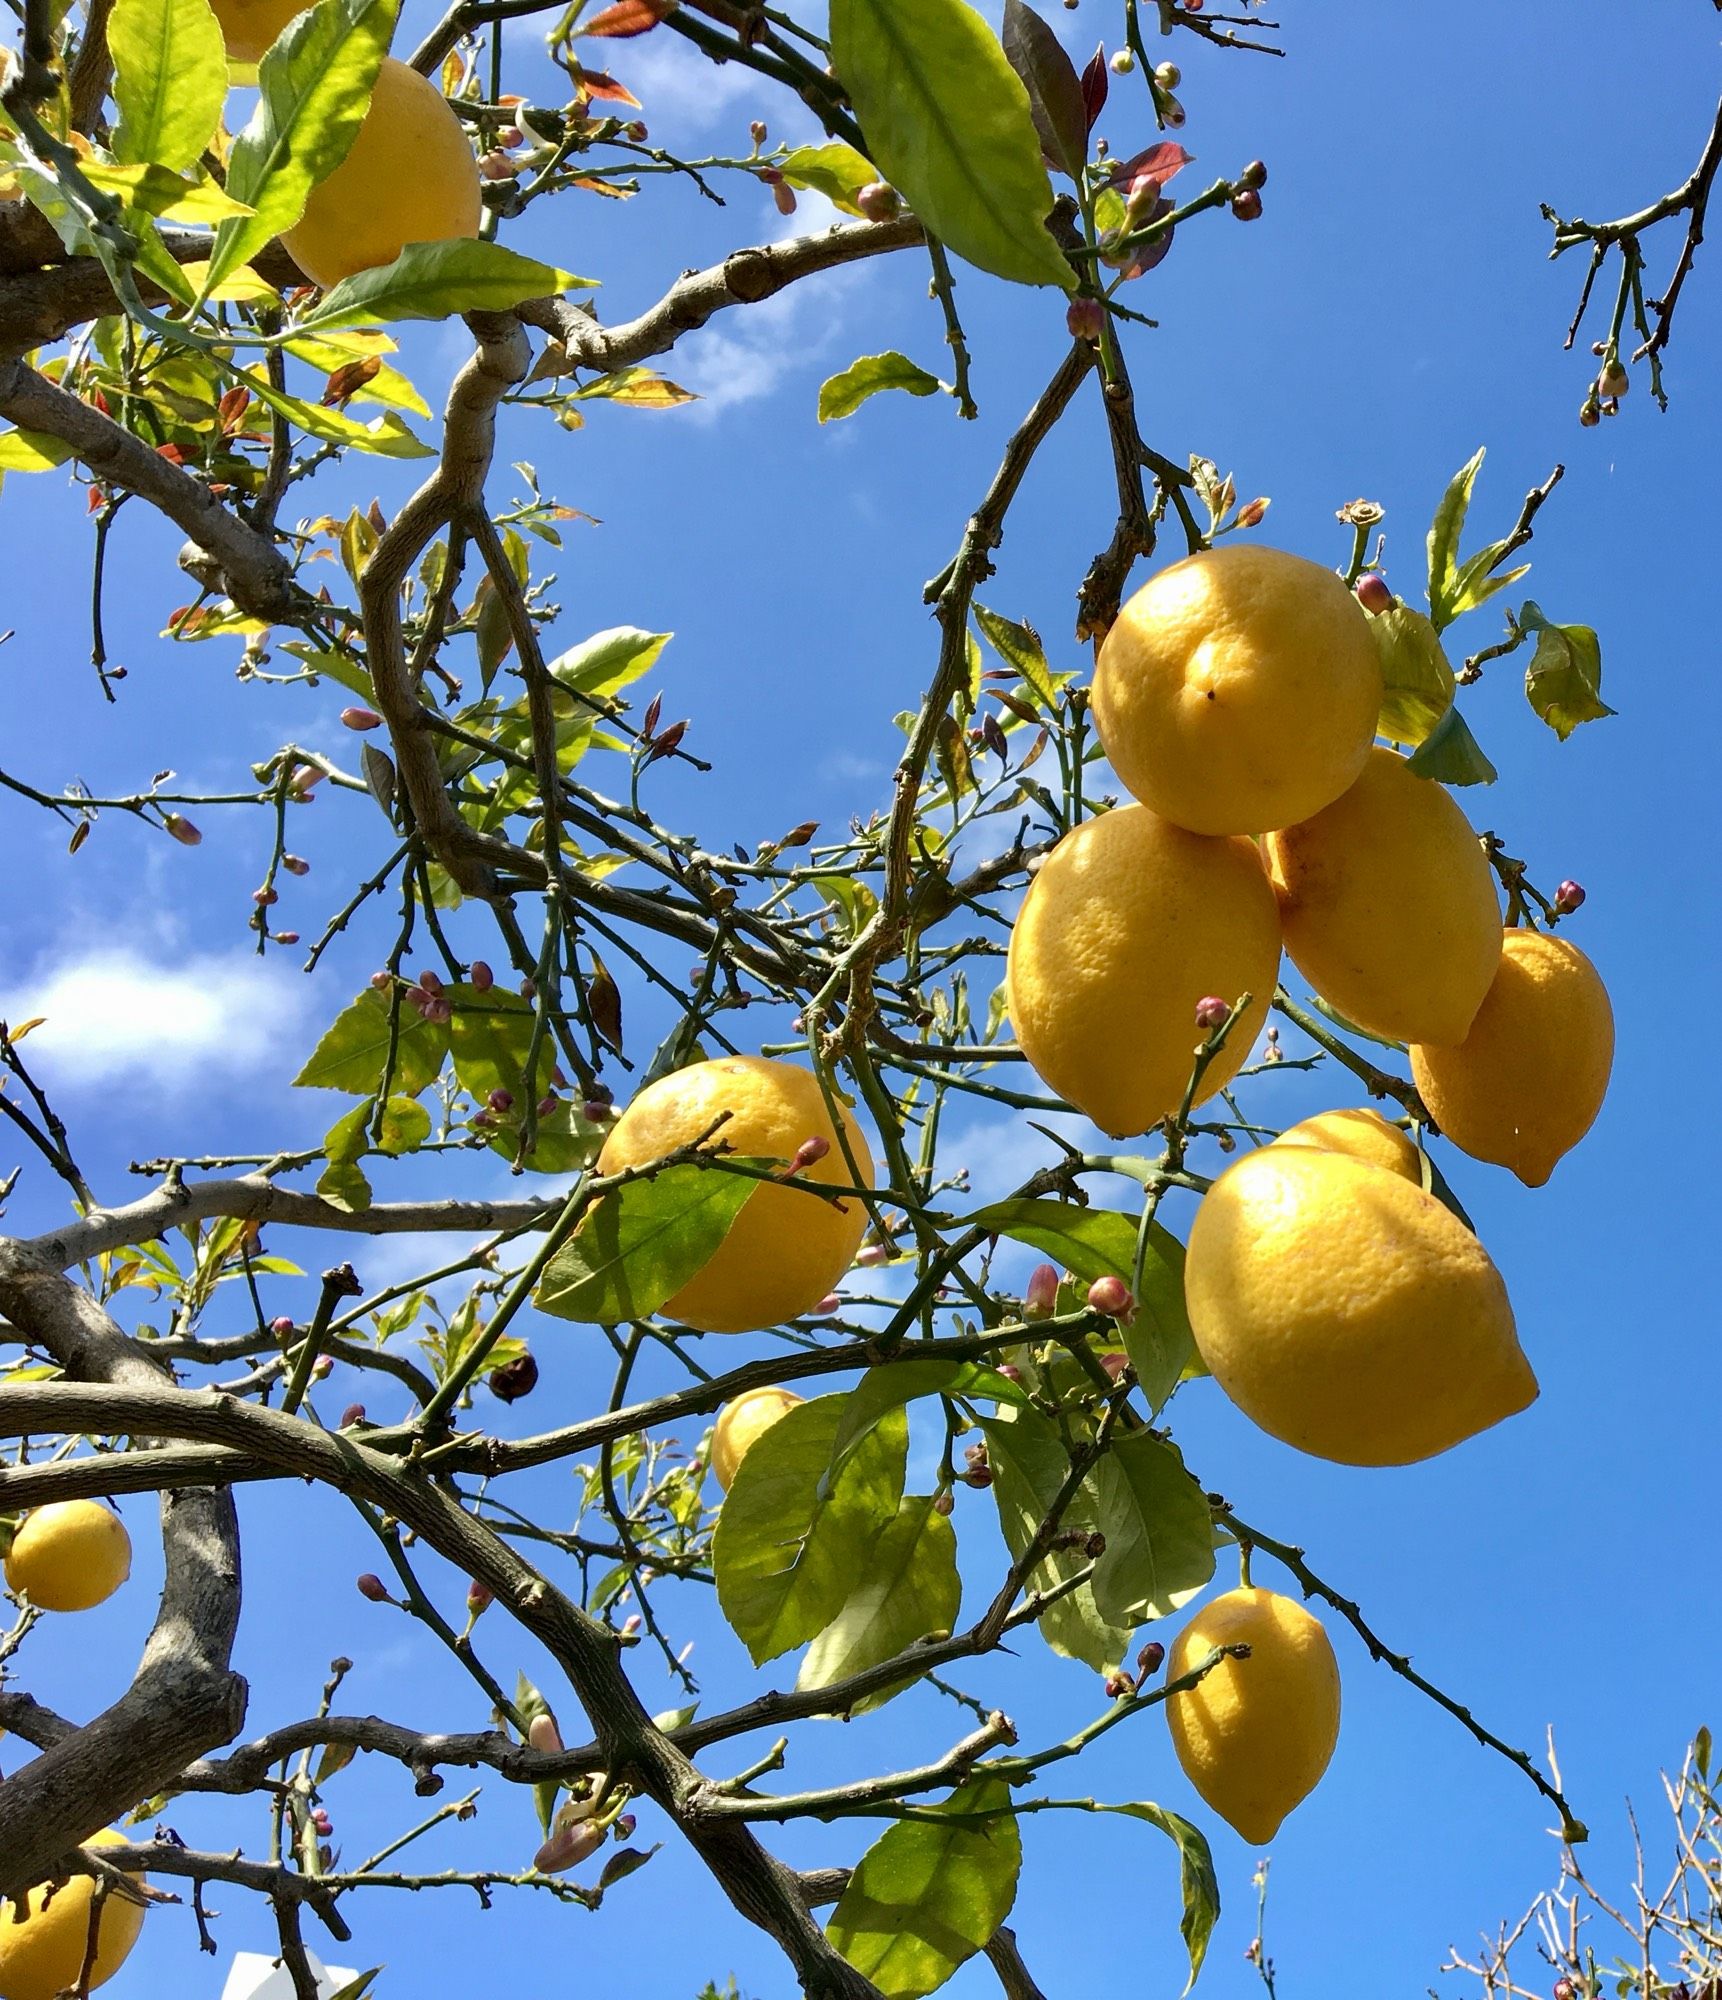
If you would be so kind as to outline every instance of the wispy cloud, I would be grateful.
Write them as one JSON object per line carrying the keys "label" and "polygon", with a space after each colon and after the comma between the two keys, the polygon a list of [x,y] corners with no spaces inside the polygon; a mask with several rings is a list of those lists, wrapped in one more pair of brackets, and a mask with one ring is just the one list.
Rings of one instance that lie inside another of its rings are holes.
{"label": "wispy cloud", "polygon": [[0,1016],[15,1024],[42,1016],[26,1051],[43,1076],[79,1086],[146,1077],[156,1085],[237,1072],[273,1074],[283,1062],[283,1050],[296,1050],[309,995],[297,970],[239,952],[157,958],[133,948],[115,947],[43,960],[30,976],[11,978],[0,991]]}

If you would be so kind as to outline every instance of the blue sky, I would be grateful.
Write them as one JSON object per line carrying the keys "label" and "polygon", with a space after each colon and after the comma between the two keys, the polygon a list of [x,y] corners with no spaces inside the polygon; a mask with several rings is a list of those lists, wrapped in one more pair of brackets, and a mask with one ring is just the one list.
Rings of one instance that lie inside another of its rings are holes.
{"label": "blue sky", "polygon": [[[1198,449],[1274,502],[1265,538],[1336,564],[1347,548],[1333,511],[1361,493],[1386,505],[1390,580],[1415,599],[1428,514],[1452,469],[1486,443],[1473,535],[1505,532],[1526,489],[1565,461],[1524,585],[1550,615],[1599,629],[1614,718],[1558,744],[1524,705],[1516,660],[1494,665],[1466,704],[1501,782],[1462,801],[1548,884],[1576,876],[1590,896],[1573,934],[1609,980],[1620,1033],[1614,1084],[1598,1128],[1541,1192],[1446,1153],[1443,1161],[1507,1279],[1544,1393],[1529,1413],[1425,1467],[1373,1474],[1316,1463],[1265,1439],[1203,1385],[1175,1405],[1177,1435],[1203,1479],[1360,1601],[1380,1631],[1509,1740],[1540,1752],[1550,1722],[1599,1880],[1623,1880],[1625,1793],[1655,1813],[1656,1773],[1716,1711],[1719,1610],[1708,1577],[1707,1394],[1716,1382],[1709,1260],[1717,1072],[1705,995],[1713,986],[1716,686],[1711,553],[1722,303],[1703,259],[1680,311],[1662,417],[1637,379],[1622,417],[1588,433],[1575,422],[1589,362],[1559,350],[1580,269],[1548,263],[1538,200],[1589,216],[1623,212],[1678,182],[1694,160],[1713,104],[1717,21],[1698,3],[1626,10],[1582,0],[1361,10],[1324,0],[1286,13],[1284,62],[1178,46],[1195,186],[1259,154],[1271,168],[1261,223],[1204,217],[1132,298],[1161,321],[1130,348],[1145,435],[1174,459]],[[569,528],[558,642],[623,622],[677,633],[656,678],[713,773],[657,772],[663,816],[743,842],[874,808],[936,648],[918,588],[946,559],[1007,435],[1063,348],[1058,302],[962,273],[982,420],[964,427],[946,402],[879,399],[841,427],[814,424],[817,384],[857,355],[895,346],[941,369],[940,325],[909,260],[811,284],[753,316],[726,315],[663,365],[705,401],[665,415],[594,407],[577,435],[517,419],[498,458],[530,457],[549,492],[603,521]],[[362,934],[311,982],[282,953],[259,969],[244,931],[265,829],[210,813],[195,852],[110,815],[74,862],[48,819],[1,799],[0,1013],[52,1017],[30,1047],[102,1191],[123,1199],[130,1158],[314,1141],[332,1101],[284,1088],[310,1040],[381,955]],[[1283,1991],[1361,2000],[1424,1990],[1452,1942],[1517,1911],[1556,1869],[1540,1799],[1334,1626],[1345,1716],[1332,1770],[1274,1843],[1270,1936]],[[32,782],[133,790],[170,764],[194,786],[226,786],[289,737],[351,757],[337,691],[240,687],[228,647],[170,647],[155,634],[186,593],[170,567],[178,537],[129,507],[114,538],[109,647],[132,671],[108,709],[86,664],[83,498],[52,475],[6,485],[0,763]],[[755,2000],[789,1994],[786,1970],[671,1842],[595,1919],[521,1894],[485,1916],[454,1891],[370,1913],[336,1964],[389,1963],[383,1993],[491,1991],[501,1957],[522,2000],[588,1986],[676,2000],[731,1972]],[[350,1703],[428,1727],[479,1727],[479,1701],[406,1622],[351,1589],[375,1556],[332,1497],[286,1488],[242,1495],[250,1569],[241,1655],[258,1727],[308,1712],[331,1654],[354,1656]],[[1167,1846],[1141,1825],[1048,1815],[1025,1822],[1025,1885],[1012,1923],[1047,1990],[1177,1991],[1176,1872]],[[631,205],[567,202],[520,240],[603,282],[607,318],[637,311],[681,269],[785,229],[761,190],[741,186],[724,212],[662,179]],[[984,601],[1040,627],[1058,665],[1082,664],[1068,637],[1075,582],[1111,528],[1104,440],[1087,404],[1038,461]],[[749,116],[797,132],[739,70],[713,75],[662,34],[613,50],[658,139],[689,152],[745,150]],[[141,1585],[103,1612],[45,1627],[26,1658],[29,1685],[71,1713],[93,1710],[122,1686],[152,1604]],[[954,1710],[919,1694],[861,1725],[814,1729],[791,1770],[798,1785],[916,1759],[961,1733]],[[293,823],[314,870],[277,913],[308,934],[387,833],[368,800],[321,798]],[[967,1676],[1036,1742],[1068,1733],[1098,1702],[1084,1670],[1028,1652]],[[1153,1715],[1109,1736],[1070,1789],[1197,1810]],[[198,1960],[188,1914],[158,1916],[114,1995],[217,1993],[225,1961]],[[1250,1852],[1214,1826],[1226,1910],[1203,1986],[1222,2000],[1252,1992]],[[546,1327],[543,1388],[502,1426],[537,1429],[600,1394],[605,1362],[579,1330]],[[416,1815],[403,1779],[352,1771],[330,1801],[348,1855],[366,1852]],[[531,1854],[530,1801],[487,1782],[477,1824],[425,1846],[449,1866]],[[965,1114],[951,1141],[989,1193],[1042,1157],[1021,1127]],[[711,1702],[751,1689],[739,1647],[697,1603],[684,1619]],[[1284,1123],[1353,1093],[1324,1074],[1259,1084],[1254,1108]],[[316,504],[399,503],[411,470],[354,461]],[[260,1843],[259,1819],[203,1803],[169,1816],[195,1844]],[[1117,80],[1103,127],[1121,154],[1147,140],[1138,79]],[[431,402],[462,348],[457,328],[428,331],[409,350]],[[1119,33],[1110,0],[1054,18],[1078,56]],[[62,1212],[56,1188],[31,1165],[10,1221],[40,1227]],[[222,1947],[268,1948],[268,1923],[230,1893]],[[839,1827],[785,1841],[798,1857],[852,1860],[861,1841]],[[354,1250],[372,1282],[411,1267],[401,1245]],[[537,1670],[531,1650],[482,1627],[498,1671]],[[545,1474],[537,1496],[553,1517],[573,1507],[567,1474]],[[153,1574],[147,1507],[129,1502],[141,1580]],[[1489,610],[1459,628],[1465,651],[1496,636]],[[997,1989],[980,1966],[952,1982],[958,2000]],[[958,1516],[989,1555],[983,1495]],[[677,1698],[646,1662],[647,1700]],[[432,13],[409,0],[403,46]],[[1678,246],[1648,240],[1658,277]]]}

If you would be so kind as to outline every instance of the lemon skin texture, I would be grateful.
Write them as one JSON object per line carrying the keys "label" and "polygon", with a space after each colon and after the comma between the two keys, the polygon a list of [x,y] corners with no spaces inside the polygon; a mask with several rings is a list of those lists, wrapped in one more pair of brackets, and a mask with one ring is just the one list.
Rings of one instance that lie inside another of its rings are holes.
{"label": "lemon skin texture", "polygon": [[1252,1003],[1205,1072],[1197,1102],[1219,1091],[1242,1066],[1262,1025],[1277,977],[1280,937],[1276,906],[1257,849],[1250,840],[1193,835],[1142,806],[1110,811],[1077,827],[1059,842],[1034,878],[1012,930],[1007,967],[1009,1011],[1018,1041],[1040,1078],[1111,1135],[1136,1135],[1179,1110],[1203,1033],[1194,1020],[1197,1004],[1210,994],[1234,1003],[1247,991]]}
{"label": "lemon skin texture", "polygon": [[110,1509],[93,1500],[75,1500],[41,1506],[25,1517],[5,1561],[6,1582],[13,1592],[26,1596],[37,1609],[58,1612],[83,1611],[102,1604],[128,1579],[131,1563],[131,1541],[122,1521]]}
{"label": "lemon skin texture", "polygon": [[722,1406],[717,1416],[710,1452],[710,1467],[720,1489],[727,1494],[742,1458],[761,1435],[804,1399],[781,1387],[772,1386],[748,1391]]}
{"label": "lemon skin texture", "polygon": [[213,10],[222,32],[229,57],[238,62],[256,63],[310,0],[212,0]]}
{"label": "lemon skin texture", "polygon": [[325,288],[360,271],[392,263],[408,244],[477,236],[482,211],[481,182],[476,160],[460,121],[436,87],[400,61],[384,57],[367,111],[345,159],[311,191],[303,216],[281,239],[301,271]]}
{"label": "lemon skin texture", "polygon": [[1614,1047],[1613,1011],[1604,983],[1585,953],[1560,937],[1516,927],[1506,931],[1497,975],[1465,1041],[1453,1048],[1414,1045],[1410,1052],[1414,1081],[1436,1125],[1460,1150],[1480,1160],[1509,1168],[1530,1188],[1545,1185],[1558,1161],[1586,1135],[1599,1112],[1609,1083]]}
{"label": "lemon skin texture", "polygon": [[1102,744],[1121,781],[1139,801],[1188,830],[1209,834],[1257,834],[1307,819],[1340,796],[1360,773],[1375,732],[1383,688],[1366,616],[1337,576],[1319,565],[1276,550],[1236,544],[1187,557],[1155,575],[1127,602],[1100,650],[1092,686],[1093,715]]}
{"label": "lemon skin texture", "polygon": [[1492,869],[1467,818],[1442,785],[1414,774],[1399,753],[1376,746],[1358,778],[1336,801],[1308,820],[1268,835],[1267,866],[1280,901],[1285,950],[1311,985],[1339,1012],[1373,1035],[1448,1046],[1464,1039],[1490,987],[1501,957],[1501,914]]}
{"label": "lemon skin texture", "polygon": [[[830,1185],[857,1184],[815,1075],[803,1068],[758,1057],[735,1056],[695,1064],[655,1081],[633,1099],[611,1130],[598,1159],[599,1173],[645,1165],[701,1138],[723,1112],[731,1114],[714,1138],[736,1155],[789,1161],[808,1137],[825,1138],[830,1150],[798,1178]],[[863,1203],[853,1194],[836,1203],[785,1185],[759,1185],[743,1204],[722,1244],[703,1268],[664,1305],[668,1316],[705,1332],[752,1332],[810,1312],[850,1266],[867,1224]],[[873,1158],[860,1127],[844,1108],[844,1126],[862,1187],[874,1185]]]}
{"label": "lemon skin texture", "polygon": [[1167,1669],[1169,1681],[1195,1670],[1217,1646],[1241,1643],[1252,1648],[1247,1659],[1224,1658],[1193,1689],[1172,1695],[1166,1705],[1178,1762],[1202,1798],[1248,1842],[1259,1845],[1273,1839],[1288,1813],[1305,1798],[1324,1774],[1338,1738],[1341,1698],[1337,1664],[1325,1629],[1301,1604],[1265,1589],[1244,1587],[1219,1597],[1198,1611],[1174,1641]]}
{"label": "lemon skin texture", "polygon": [[[89,1915],[95,1884],[87,1875],[70,1876],[49,1895],[42,1886],[28,1892],[28,1915],[19,1922],[14,1902],[0,1909],[0,2000],[56,2000],[56,1995],[76,1989],[88,1943]],[[103,1906],[89,1987],[101,1987],[118,1971],[136,1943],[146,1913],[142,1906],[111,1891]],[[123,1835],[109,1829],[93,1835],[86,1845],[107,1847],[128,1845]]]}
{"label": "lemon skin texture", "polygon": [[1198,1349],[1225,1394],[1267,1433],[1313,1456],[1357,1466],[1403,1465],[1430,1458],[1527,1407],[1537,1394],[1536,1379],[1519,1346],[1504,1281],[1476,1238],[1441,1202],[1398,1174],[1316,1146],[1274,1144],[1236,1161],[1214,1184],[1198,1208],[1186,1251],[1186,1300]]}
{"label": "lemon skin texture", "polygon": [[1317,1114],[1285,1130],[1274,1143],[1284,1146],[1295,1145],[1313,1146],[1347,1155],[1402,1176],[1416,1186],[1422,1187],[1421,1153],[1408,1134],[1371,1109],[1361,1107],[1332,1110]]}

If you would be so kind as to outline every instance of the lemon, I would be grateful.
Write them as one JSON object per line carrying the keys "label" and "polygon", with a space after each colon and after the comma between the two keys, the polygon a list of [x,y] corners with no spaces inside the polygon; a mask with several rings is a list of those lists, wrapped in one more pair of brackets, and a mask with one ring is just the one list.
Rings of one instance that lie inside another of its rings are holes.
{"label": "lemon", "polygon": [[256,63],[310,0],[212,0],[213,10],[222,31],[228,54],[235,61]]}
{"label": "lemon", "polygon": [[[0,1903],[0,1995],[5,2000],[55,2000],[55,1996],[76,1990],[88,1947],[90,1910],[96,1884],[88,1875],[72,1875],[49,1893],[44,1885],[27,1892],[27,1915],[19,1919],[15,1902]],[[146,1911],[114,1889],[103,1903],[88,1989],[100,1987],[116,1974],[136,1943]],[[96,1832],[84,1845],[121,1846],[130,1844],[117,1831]]]}
{"label": "lemon", "polygon": [[1286,951],[1313,987],[1341,1014],[1378,1037],[1445,1045],[1463,1040],[1489,988],[1500,958],[1501,915],[1492,869],[1465,815],[1441,784],[1416,776],[1399,753],[1376,746],[1355,783],[1320,814],[1268,836],[1265,858],[1279,898]]}
{"label": "lemon", "polygon": [[1326,1110],[1283,1131],[1276,1144],[1313,1146],[1348,1155],[1400,1175],[1421,1188],[1422,1170],[1420,1151],[1405,1131],[1391,1124],[1376,1111],[1364,1107]]}
{"label": "lemon", "polygon": [[[713,1139],[738,1155],[790,1162],[807,1139],[823,1139],[830,1150],[800,1174],[801,1180],[853,1186],[856,1182],[816,1077],[807,1069],[758,1057],[734,1056],[694,1064],[657,1080],[635,1096],[611,1129],[598,1160],[600,1174],[645,1165],[701,1138],[724,1112],[730,1114]],[[761,1185],[748,1197],[712,1259],[663,1307],[668,1315],[705,1332],[746,1332],[776,1325],[812,1310],[850,1265],[866,1226],[865,1207],[856,1195],[835,1202],[783,1185]],[[844,1127],[862,1186],[873,1186],[873,1162],[865,1137],[852,1115],[843,1110]]]}
{"label": "lemon", "polygon": [[300,269],[319,285],[329,286],[360,271],[392,263],[408,244],[477,236],[482,210],[477,162],[460,121],[436,87],[400,61],[383,58],[369,106],[345,159],[312,190],[301,218],[281,239]]}
{"label": "lemon", "polygon": [[1498,972],[1467,1038],[1455,1048],[1415,1046],[1410,1050],[1414,1081],[1435,1123],[1464,1153],[1510,1169],[1529,1187],[1543,1186],[1561,1157],[1586,1135],[1601,1108],[1611,1072],[1614,1044],[1613,1014],[1606,988],[1588,957],[1564,938],[1516,927],[1506,932]]}
{"label": "lemon", "polygon": [[1339,1675],[1331,1644],[1321,1623],[1297,1602],[1261,1588],[1243,1587],[1217,1598],[1197,1612],[1174,1641],[1166,1673],[1173,1680],[1196,1669],[1219,1645],[1248,1644],[1248,1658],[1224,1658],[1191,1689],[1170,1696],[1166,1704],[1175,1752],[1184,1771],[1204,1801],[1252,1845],[1271,1841],[1288,1813],[1308,1795],[1326,1770],[1337,1740],[1340,1712]]}
{"label": "lemon", "polygon": [[721,1490],[728,1492],[742,1458],[761,1435],[804,1399],[782,1387],[770,1386],[744,1392],[721,1408],[716,1419],[710,1453],[710,1468]]}
{"label": "lemon", "polygon": [[1527,1407],[1537,1394],[1536,1379],[1520,1348],[1504,1283],[1477,1239],[1441,1202],[1399,1174],[1317,1146],[1275,1144],[1235,1161],[1202,1199],[1189,1238],[1185,1274],[1186,1300],[1199,1352],[1223,1390],[1244,1413],[1274,1437],[1316,1456],[1352,1465],[1398,1465],[1429,1458]]}
{"label": "lemon", "polygon": [[1093,713],[1103,747],[1121,781],[1139,801],[1186,829],[1206,834],[1257,834],[1307,819],[1335,800],[1358,777],[1375,732],[1383,685],[1365,615],[1334,572],[1281,551],[1235,543],[1188,557],[1155,574],[1125,605],[1098,656],[1092,690]]}
{"label": "lemon", "polygon": [[131,1540],[118,1515],[94,1500],[75,1500],[41,1506],[26,1516],[4,1561],[7,1586],[43,1611],[70,1612],[94,1608],[109,1598],[130,1575]]}
{"label": "lemon", "polygon": [[1060,840],[1035,877],[1012,930],[1007,967],[1009,1010],[1018,1041],[1036,1071],[1053,1089],[1114,1136],[1137,1135],[1179,1109],[1204,1032],[1196,1025],[1196,1006],[1209,995],[1233,1002],[1248,991],[1253,1003],[1205,1072],[1198,1102],[1223,1087],[1244,1063],[1263,1021],[1277,975],[1280,935],[1273,894],[1252,841],[1192,834],[1139,805],[1091,818]]}

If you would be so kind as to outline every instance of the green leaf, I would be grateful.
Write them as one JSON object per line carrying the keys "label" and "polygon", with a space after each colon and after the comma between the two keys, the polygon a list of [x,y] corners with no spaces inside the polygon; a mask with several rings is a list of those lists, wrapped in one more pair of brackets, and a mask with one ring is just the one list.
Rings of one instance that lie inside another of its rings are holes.
{"label": "green leaf", "polygon": [[1450,708],[1457,683],[1433,623],[1421,612],[1397,602],[1387,610],[1371,616],[1367,622],[1382,674],[1383,696],[1379,717],[1379,733],[1393,742],[1413,748],[1423,743]]}
{"label": "green leaf", "polygon": [[1072,677],[1068,674],[1055,674],[1049,665],[1039,636],[1032,626],[1008,619],[977,603],[973,606],[975,619],[985,638],[1005,664],[1015,669],[1041,706],[1049,713],[1055,711],[1059,689]]}
{"label": "green leaf", "polygon": [[1452,586],[1450,602],[1454,618],[1478,606],[1528,573],[1530,564],[1523,564],[1501,573],[1491,573],[1508,552],[1506,541],[1496,541],[1487,545],[1462,564]]}
{"label": "green leaf", "polygon": [[1102,1808],[1142,1820],[1164,1832],[1176,1843],[1179,1854],[1183,1910],[1180,1927],[1187,1948],[1190,1970],[1185,1992],[1191,1990],[1203,1964],[1211,1935],[1220,1914],[1220,1896],[1209,1844],[1202,1832],[1185,1818],[1148,1801]]}
{"label": "green leaf", "polygon": [[653,633],[625,627],[601,631],[551,661],[547,671],[561,684],[596,701],[604,701],[651,670],[673,634]]}
{"label": "green leaf", "polygon": [[1595,630],[1579,625],[1558,625],[1548,621],[1535,603],[1527,600],[1518,617],[1520,627],[1537,635],[1536,647],[1526,674],[1526,695],[1535,712],[1564,741],[1582,723],[1616,714],[1600,697],[1601,664],[1600,643]]}
{"label": "green leaf", "polygon": [[907,1449],[907,1419],[899,1409],[871,1431],[826,1492],[824,1480],[849,1398],[832,1394],[792,1408],[755,1441],[743,1458],[721,1509],[711,1548],[720,1608],[758,1665],[818,1635],[839,1615],[881,1529],[899,1514]]}
{"label": "green leaf", "polygon": [[843,212],[857,216],[862,213],[855,199],[860,189],[881,178],[871,162],[852,147],[841,141],[822,145],[798,147],[777,162],[777,170],[789,185],[821,194]]}
{"label": "green leaf", "polygon": [[385,1103],[378,1139],[379,1151],[390,1156],[398,1156],[418,1150],[430,1136],[432,1122],[429,1112],[412,1097],[392,1094]]}
{"label": "green leaf", "polygon": [[233,146],[226,183],[229,195],[253,208],[253,215],[224,223],[217,233],[205,282],[206,292],[301,218],[310,190],[344,160],[367,109],[375,79],[393,30],[400,0],[319,0],[291,24],[264,56],[259,71],[260,102]]}
{"label": "green leaf", "polygon": [[335,408],[313,404],[274,388],[259,368],[243,374],[243,383],[259,401],[286,417],[308,435],[377,455],[399,458],[435,456],[434,448],[423,441],[391,410],[367,424]]}
{"label": "green leaf", "polygon": [[997,276],[1028,284],[1075,289],[1076,276],[1044,225],[1054,202],[1025,90],[982,17],[962,0],[833,0],[829,13],[832,57],[883,176],[902,192],[928,229],[958,255]]}
{"label": "green leaf", "polygon": [[[1029,1408],[981,1420],[994,1476],[993,1490],[1006,1543],[1015,1559],[1024,1555],[1068,1473],[1070,1460],[1052,1422]],[[1057,1599],[1040,1617],[1037,1628],[1053,1650],[1104,1673],[1120,1665],[1130,1645],[1131,1629],[1113,1624],[1098,1610],[1092,1579]],[[1087,1567],[1089,1560],[1080,1549],[1051,1550],[1029,1573],[1027,1589],[1046,1591]],[[1092,1494],[1086,1487],[1078,1491],[1062,1516],[1063,1529],[1095,1531],[1100,1523]]]}
{"label": "green leaf", "polygon": [[1435,513],[1427,538],[1430,616],[1437,631],[1450,624],[1457,613],[1454,607],[1458,569],[1458,550],[1475,480],[1486,453],[1482,447],[1453,477]]}
{"label": "green leaf", "polygon": [[228,81],[224,39],[208,0],[115,0],[106,35],[114,70],[114,95],[118,116],[112,151],[118,163],[151,163],[177,173],[198,161],[218,127]]}
{"label": "green leaf", "polygon": [[1021,1863],[1020,1833],[1004,1780],[976,1777],[940,1806],[893,1826],[862,1856],[826,1928],[833,1945],[890,2000],[915,2000],[934,1991],[993,1936],[1014,1902]]}
{"label": "green leaf", "polygon": [[834,1469],[887,1414],[923,1397],[946,1395],[1018,1405],[1027,1405],[1027,1392],[1009,1379],[979,1364],[907,1360],[872,1366],[849,1394],[847,1411],[832,1452]]}
{"label": "green leaf", "polygon": [[818,398],[818,420],[821,424],[846,418],[871,396],[886,390],[901,390],[918,398],[938,393],[946,385],[895,349],[875,355],[861,357],[847,369],[823,382]]}
{"label": "green leaf", "polygon": [[712,1257],[756,1184],[750,1178],[689,1161],[607,1193],[588,1211],[570,1240],[552,1257],[534,1296],[538,1309],[572,1321],[613,1325],[651,1315],[695,1275]]}
{"label": "green leaf", "polygon": [[[333,1089],[359,1095],[375,1093],[382,1081],[388,1057],[390,996],[368,987],[344,1010],[325,1033],[294,1081],[297,1087]],[[390,1082],[391,1092],[414,1097],[438,1076],[448,1047],[448,1028],[425,1020],[403,1000],[399,1002],[396,1059]]]}
{"label": "green leaf", "polygon": [[474,310],[505,311],[527,300],[591,286],[594,282],[522,255],[493,241],[459,239],[409,244],[391,264],[359,272],[335,285],[299,329],[405,320],[435,320]]}
{"label": "green leaf", "polygon": [[1096,1604],[1103,1616],[1123,1628],[1163,1617],[1195,1596],[1211,1578],[1215,1568],[1212,1515],[1203,1492],[1172,1443],[1144,1429],[1117,1436],[1094,1470],[1098,1517],[1107,1545],[1097,1562],[1093,1586]]}
{"label": "green leaf", "polygon": [[1408,760],[1408,768],[1419,776],[1458,786],[1494,782],[1499,773],[1482,750],[1456,705],[1452,704],[1426,739]]}
{"label": "green leaf", "polygon": [[[444,988],[452,1010],[449,1032],[451,1056],[457,1080],[471,1096],[482,1104],[495,1089],[506,1089],[518,1102],[524,1097],[524,1067],[530,1051],[535,1015],[533,1004],[520,995],[495,986],[483,993],[463,982]],[[554,1051],[547,1046],[542,1052],[536,1080],[541,1095],[555,1061]]]}
{"label": "green leaf", "polygon": [[[961,1586],[956,1563],[956,1537],[950,1521],[935,1511],[931,1495],[903,1498],[895,1518],[880,1532],[868,1553],[858,1580],[834,1621],[817,1637],[804,1659],[795,1685],[800,1689],[825,1687],[893,1657],[929,1633],[953,1630],[960,1610]],[[906,1680],[856,1704],[855,1714],[876,1708],[910,1683]]]}

